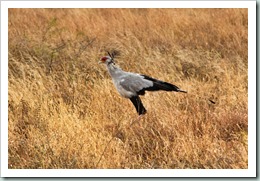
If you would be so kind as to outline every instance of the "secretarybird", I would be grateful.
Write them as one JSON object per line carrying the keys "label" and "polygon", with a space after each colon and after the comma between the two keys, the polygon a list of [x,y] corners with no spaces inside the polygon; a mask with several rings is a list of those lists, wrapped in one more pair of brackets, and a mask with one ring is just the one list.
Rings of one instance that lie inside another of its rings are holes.
{"label": "secretarybird", "polygon": [[120,68],[116,66],[113,60],[114,58],[114,54],[111,55],[108,51],[109,56],[105,56],[100,59],[99,63],[103,63],[105,64],[110,75],[117,90],[122,97],[129,98],[135,107],[136,110],[139,115],[145,114],[146,110],[142,103],[141,99],[140,99],[139,95],[144,95],[146,90],[147,91],[157,91],[161,90],[166,91],[171,91],[187,93],[187,91],[182,90],[176,86],[172,84],[159,80],[153,78],[145,75],[129,72],[124,71]]}

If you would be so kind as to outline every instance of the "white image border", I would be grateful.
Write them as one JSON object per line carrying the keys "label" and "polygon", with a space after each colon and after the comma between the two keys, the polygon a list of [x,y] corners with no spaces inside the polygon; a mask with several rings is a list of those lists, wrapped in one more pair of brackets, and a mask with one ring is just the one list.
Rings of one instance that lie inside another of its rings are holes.
{"label": "white image border", "polygon": [[[255,177],[256,175],[256,2],[254,1],[1,1],[1,177]],[[248,122],[248,150],[248,169],[158,169],[154,170],[146,169],[67,169],[8,169],[8,8],[248,8]]]}

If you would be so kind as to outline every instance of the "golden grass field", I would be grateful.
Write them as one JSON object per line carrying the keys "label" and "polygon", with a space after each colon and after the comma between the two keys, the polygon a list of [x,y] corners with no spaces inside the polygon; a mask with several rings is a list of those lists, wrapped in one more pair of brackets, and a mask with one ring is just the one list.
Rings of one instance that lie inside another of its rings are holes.
{"label": "golden grass field", "polygon": [[[224,169],[231,168],[248,168],[248,63],[248,9],[9,9],[8,96],[8,168],[163,168],[167,169],[206,168]],[[106,51],[117,52],[116,63],[124,70],[148,75],[158,79],[172,83],[184,90],[188,90],[188,94],[172,92],[147,92],[141,99],[148,112],[136,122],[138,116],[132,103],[118,94],[104,65],[98,64],[100,57],[107,55]],[[217,104],[212,104],[209,99],[214,100]]]}

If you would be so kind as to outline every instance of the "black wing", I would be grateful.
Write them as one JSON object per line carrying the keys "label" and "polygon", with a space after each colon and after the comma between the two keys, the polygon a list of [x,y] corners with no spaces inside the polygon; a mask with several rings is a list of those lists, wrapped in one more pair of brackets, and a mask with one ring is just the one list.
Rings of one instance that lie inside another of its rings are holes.
{"label": "black wing", "polygon": [[153,86],[148,87],[141,89],[143,90],[138,91],[139,96],[140,95],[144,95],[144,94],[146,90],[149,91],[157,91],[161,90],[168,91],[173,91],[187,93],[187,91],[184,91],[182,90],[178,87],[172,84],[162,81],[155,79],[151,77],[144,75],[140,75],[144,77],[144,79],[149,80],[153,82]]}
{"label": "black wing", "polygon": [[131,101],[134,105],[138,114],[141,115],[146,113],[147,112],[141,101],[140,97],[138,96],[134,96],[130,98]]}

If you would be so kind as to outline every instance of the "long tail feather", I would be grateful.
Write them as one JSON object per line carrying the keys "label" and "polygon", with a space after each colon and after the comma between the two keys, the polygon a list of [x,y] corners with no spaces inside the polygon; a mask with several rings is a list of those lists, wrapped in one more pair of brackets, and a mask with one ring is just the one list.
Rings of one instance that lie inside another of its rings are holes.
{"label": "long tail feather", "polygon": [[145,75],[141,75],[145,77],[144,78],[153,82],[153,86],[151,87],[144,88],[146,89],[144,90],[153,91],[163,90],[166,91],[173,91],[187,93],[187,91],[182,90],[178,87],[172,84],[162,81],[155,79]]}

